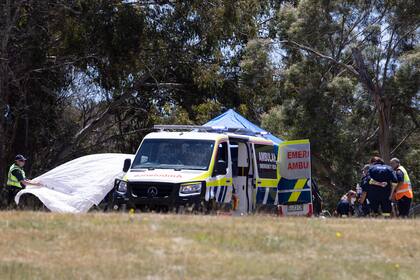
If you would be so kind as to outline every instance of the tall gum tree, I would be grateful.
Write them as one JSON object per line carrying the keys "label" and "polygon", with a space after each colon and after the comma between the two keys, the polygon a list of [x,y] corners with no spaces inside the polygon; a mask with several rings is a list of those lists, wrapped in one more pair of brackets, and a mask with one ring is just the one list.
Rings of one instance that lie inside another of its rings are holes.
{"label": "tall gum tree", "polygon": [[[420,7],[415,1],[313,1],[304,0],[293,6],[287,4],[283,5],[272,24],[271,35],[275,42],[281,44],[288,55],[286,64],[293,64],[293,60],[301,55],[314,56],[324,60],[333,65],[332,72],[336,71],[335,75],[342,76],[348,75],[356,78],[368,94],[370,94],[375,106],[378,124],[378,142],[380,155],[388,162],[391,154],[391,115],[393,108],[393,103],[398,97],[396,92],[391,92],[387,89],[389,82],[397,72],[401,64],[400,58],[406,53],[414,51],[420,37],[419,27],[420,23]],[[416,110],[409,107],[413,104],[406,104],[407,109]]]}

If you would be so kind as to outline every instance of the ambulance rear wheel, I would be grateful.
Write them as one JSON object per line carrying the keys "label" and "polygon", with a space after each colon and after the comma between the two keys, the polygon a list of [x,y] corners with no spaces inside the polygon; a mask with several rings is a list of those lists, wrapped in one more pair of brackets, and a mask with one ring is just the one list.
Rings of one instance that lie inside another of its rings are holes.
{"label": "ambulance rear wheel", "polygon": [[217,212],[218,206],[217,208],[217,203],[215,199],[211,199],[211,200],[204,202],[204,210],[205,214],[210,215],[216,214]]}
{"label": "ambulance rear wheel", "polygon": [[205,201],[200,201],[202,202],[198,202],[194,204],[193,213],[194,214],[206,214],[206,208]]}

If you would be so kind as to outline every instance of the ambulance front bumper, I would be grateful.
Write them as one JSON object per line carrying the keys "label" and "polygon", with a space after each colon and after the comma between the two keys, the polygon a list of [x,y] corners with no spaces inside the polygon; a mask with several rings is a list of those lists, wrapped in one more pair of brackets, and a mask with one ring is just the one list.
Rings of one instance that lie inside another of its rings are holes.
{"label": "ambulance front bumper", "polygon": [[[204,197],[205,191],[204,182],[198,182],[194,184],[201,184],[201,187],[195,186],[192,183],[186,184],[164,183],[160,182],[128,182],[125,193],[118,190],[118,183],[117,180],[114,187],[113,200],[113,204],[118,206],[124,204],[130,207],[149,206],[161,206],[174,207],[182,205],[192,205],[200,202]],[[187,193],[183,193],[183,191],[187,191]],[[190,185],[187,187],[184,185]]]}

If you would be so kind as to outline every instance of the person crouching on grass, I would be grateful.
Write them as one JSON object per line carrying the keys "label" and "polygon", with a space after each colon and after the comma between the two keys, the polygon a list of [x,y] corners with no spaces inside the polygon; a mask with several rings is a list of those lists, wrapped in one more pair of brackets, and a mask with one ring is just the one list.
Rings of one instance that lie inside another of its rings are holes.
{"label": "person crouching on grass", "polygon": [[351,190],[342,196],[337,206],[337,207],[336,211],[339,217],[343,217],[352,216],[354,213],[354,205],[356,198],[356,192],[352,190]]}

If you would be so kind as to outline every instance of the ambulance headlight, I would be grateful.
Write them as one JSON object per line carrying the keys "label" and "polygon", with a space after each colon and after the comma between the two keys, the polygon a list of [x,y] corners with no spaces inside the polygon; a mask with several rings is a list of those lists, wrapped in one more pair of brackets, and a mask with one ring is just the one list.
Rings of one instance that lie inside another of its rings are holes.
{"label": "ambulance headlight", "polygon": [[117,191],[123,193],[127,192],[127,182],[125,181],[120,181],[117,188]]}
{"label": "ambulance headlight", "polygon": [[198,183],[194,183],[182,184],[180,187],[179,192],[180,196],[191,195],[196,195],[201,193],[201,190],[202,186],[201,182],[196,182]]}

